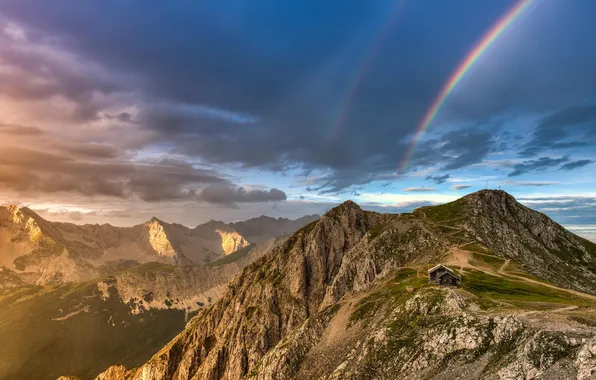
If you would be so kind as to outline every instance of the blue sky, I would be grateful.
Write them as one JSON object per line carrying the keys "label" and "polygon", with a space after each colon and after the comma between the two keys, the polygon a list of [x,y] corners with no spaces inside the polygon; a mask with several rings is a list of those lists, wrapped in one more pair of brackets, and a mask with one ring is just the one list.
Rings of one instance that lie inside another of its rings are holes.
{"label": "blue sky", "polygon": [[135,224],[154,216],[191,225],[211,219],[234,220],[263,214],[292,217],[323,211],[349,198],[371,209],[393,212],[444,202],[483,188],[501,188],[585,236],[595,238],[596,216],[596,48],[594,44],[596,5],[592,0],[536,0],[498,38],[471,68],[448,98],[415,149],[404,173],[398,173],[419,124],[446,81],[486,32],[517,2],[504,0],[489,1],[317,1],[241,0],[213,2],[184,1],[162,2],[144,1],[0,0],[0,178],[0,203],[27,204],[53,219],[122,224]]}

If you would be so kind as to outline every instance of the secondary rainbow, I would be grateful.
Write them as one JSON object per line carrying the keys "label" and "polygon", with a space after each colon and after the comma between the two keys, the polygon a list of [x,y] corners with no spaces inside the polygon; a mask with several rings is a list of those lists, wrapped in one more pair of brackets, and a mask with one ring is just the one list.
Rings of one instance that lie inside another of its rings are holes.
{"label": "secondary rainbow", "polygon": [[479,43],[471,50],[463,61],[459,65],[442,88],[440,92],[430,107],[425,114],[417,129],[406,155],[399,169],[399,173],[404,173],[408,163],[421,137],[425,131],[433,121],[441,107],[447,98],[474,64],[477,62],[480,57],[498,38],[530,5],[535,0],[520,0],[499,19],[492,27],[481,39]]}
{"label": "secondary rainbow", "polygon": [[336,112],[332,118],[330,127],[328,132],[327,141],[333,144],[340,134],[341,128],[345,122],[357,91],[375,59],[382,47],[387,35],[405,10],[406,0],[395,0],[391,10],[388,14],[386,20],[379,29],[372,40],[371,45],[357,67],[354,75],[349,82],[347,90],[338,105]]}

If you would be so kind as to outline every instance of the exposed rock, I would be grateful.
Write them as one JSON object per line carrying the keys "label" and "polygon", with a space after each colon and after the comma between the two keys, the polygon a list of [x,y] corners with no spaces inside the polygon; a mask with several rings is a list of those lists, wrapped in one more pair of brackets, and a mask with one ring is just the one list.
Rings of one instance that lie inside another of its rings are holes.
{"label": "exposed rock", "polygon": [[216,232],[220,235],[222,242],[222,248],[225,254],[227,255],[247,246],[250,244],[248,241],[237,232],[232,230],[217,229]]}
{"label": "exposed rock", "polygon": [[0,266],[0,289],[16,287],[24,285],[25,283],[15,272],[11,270],[4,266]]}

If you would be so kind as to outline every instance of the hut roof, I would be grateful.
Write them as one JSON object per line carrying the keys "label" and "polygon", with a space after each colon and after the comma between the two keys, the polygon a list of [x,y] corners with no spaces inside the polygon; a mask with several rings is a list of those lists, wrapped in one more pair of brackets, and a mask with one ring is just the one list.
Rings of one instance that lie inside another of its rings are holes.
{"label": "hut roof", "polygon": [[429,269],[428,272],[429,273],[435,272],[437,270],[442,268],[454,275],[455,275],[455,272],[449,268],[441,264],[439,264]]}

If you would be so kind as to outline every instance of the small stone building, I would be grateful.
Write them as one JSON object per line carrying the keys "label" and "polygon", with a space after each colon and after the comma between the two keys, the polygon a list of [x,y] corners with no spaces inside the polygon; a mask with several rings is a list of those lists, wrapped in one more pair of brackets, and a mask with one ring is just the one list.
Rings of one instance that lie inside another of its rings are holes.
{"label": "small stone building", "polygon": [[441,264],[439,264],[428,270],[429,279],[430,283],[441,286],[459,286],[461,282],[460,278],[454,271],[447,267]]}

